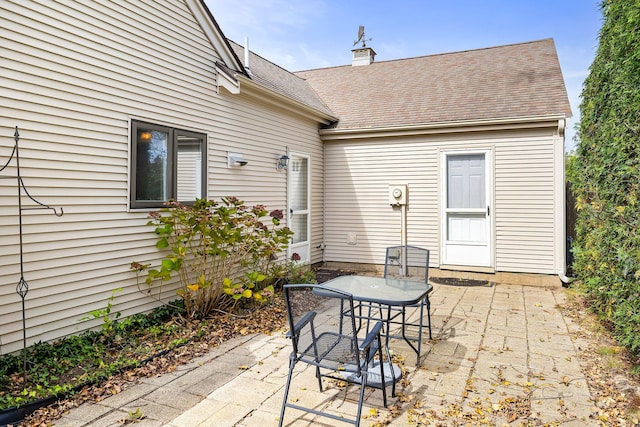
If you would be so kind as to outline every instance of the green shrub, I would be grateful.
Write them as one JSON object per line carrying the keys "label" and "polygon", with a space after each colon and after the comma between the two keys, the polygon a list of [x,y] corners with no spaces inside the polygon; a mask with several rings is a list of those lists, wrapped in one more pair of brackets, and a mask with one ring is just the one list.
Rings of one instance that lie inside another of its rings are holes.
{"label": "green shrub", "polygon": [[[80,385],[106,378],[120,370],[137,366],[150,356],[160,351],[173,348],[184,343],[189,335],[182,332],[185,328],[168,319],[178,319],[183,312],[178,308],[180,301],[158,308],[147,314],[139,314],[116,322],[107,316],[107,310],[92,312],[86,319],[102,317],[106,326],[97,331],[90,331],[49,343],[39,342],[28,347],[26,353],[0,355],[0,411],[14,407],[20,407],[35,400],[68,393]],[[23,370],[23,358],[26,354],[26,371]],[[111,308],[112,297],[106,305]]]}
{"label": "green shrub", "polygon": [[286,249],[293,233],[289,228],[280,226],[283,213],[279,210],[268,212],[264,206],[257,205],[250,208],[236,197],[224,197],[220,203],[199,198],[192,206],[170,201],[164,209],[150,214],[151,218],[148,224],[154,226],[159,239],[156,245],[158,249],[171,251],[164,257],[159,269],[133,262],[131,267],[138,272],[146,271],[145,283],[149,286],[169,280],[177,276],[181,286],[177,294],[183,299],[187,316],[203,318],[213,311],[230,309],[242,300],[263,301],[274,295],[273,280],[269,280],[277,269],[278,255]]}
{"label": "green shrub", "polygon": [[315,271],[311,269],[308,265],[293,264],[290,269],[287,277],[289,283],[302,284],[313,284],[317,283]]}
{"label": "green shrub", "polygon": [[575,154],[568,163],[568,176],[576,198],[577,218],[573,268],[595,310],[611,324],[618,341],[636,354],[640,354],[640,221],[638,199],[640,192],[640,81],[640,0],[606,0],[601,3],[604,19],[597,53],[583,88],[579,129],[580,141]]}

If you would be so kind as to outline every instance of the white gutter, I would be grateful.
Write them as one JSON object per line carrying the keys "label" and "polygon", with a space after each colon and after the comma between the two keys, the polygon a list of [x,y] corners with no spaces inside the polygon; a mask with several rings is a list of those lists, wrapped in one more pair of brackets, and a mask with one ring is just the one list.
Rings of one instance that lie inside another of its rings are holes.
{"label": "white gutter", "polygon": [[515,129],[522,128],[522,123],[527,123],[529,127],[544,127],[549,126],[550,121],[556,123],[560,120],[565,120],[565,116],[553,115],[546,115],[544,116],[518,117],[506,118],[486,119],[463,121],[452,121],[413,125],[404,125],[364,128],[351,128],[321,129],[319,132],[324,141],[331,140],[357,138],[386,137],[429,134],[478,131]]}

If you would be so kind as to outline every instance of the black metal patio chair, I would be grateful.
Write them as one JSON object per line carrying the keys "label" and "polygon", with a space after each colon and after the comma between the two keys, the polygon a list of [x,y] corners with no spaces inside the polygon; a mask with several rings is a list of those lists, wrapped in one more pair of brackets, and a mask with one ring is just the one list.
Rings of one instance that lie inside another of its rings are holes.
{"label": "black metal patio chair", "polygon": [[[384,278],[391,278],[408,279],[415,278],[421,285],[432,287],[428,284],[429,250],[421,247],[404,245],[388,247],[386,250],[384,274]],[[396,323],[401,324],[404,338],[407,326],[416,326],[418,329],[418,351],[420,354],[420,346],[422,334],[422,328],[427,326],[429,333],[429,339],[432,339],[431,315],[430,311],[431,305],[429,298],[429,293],[417,304],[412,306],[402,307],[402,321]],[[419,307],[419,319],[418,323],[406,322],[406,307]],[[425,308],[427,313],[427,319],[426,323],[423,321]]]}
{"label": "black metal patio chair", "polygon": [[[393,386],[400,376],[400,369],[388,358],[388,352],[384,352],[381,337],[382,322],[378,322],[368,331],[362,331],[364,336],[358,337],[354,312],[353,295],[340,291],[326,288],[321,285],[297,284],[284,285],[284,292],[288,314],[289,331],[287,335],[291,340],[293,348],[289,360],[289,368],[281,411],[279,425],[283,425],[286,408],[291,408],[359,426],[366,386],[382,389],[383,405],[387,406],[387,386]],[[360,385],[356,416],[352,418],[324,411],[317,407],[303,407],[299,399],[289,399],[291,383],[294,377],[294,368],[300,363],[312,366],[314,370],[320,392],[324,389],[323,382],[332,379]]]}

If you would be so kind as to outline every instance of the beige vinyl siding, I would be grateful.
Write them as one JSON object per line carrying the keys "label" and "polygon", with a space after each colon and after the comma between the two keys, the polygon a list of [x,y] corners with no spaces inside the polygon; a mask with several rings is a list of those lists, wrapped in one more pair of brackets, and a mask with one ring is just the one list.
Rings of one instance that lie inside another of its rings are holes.
{"label": "beige vinyl siding", "polygon": [[[408,244],[426,247],[432,251],[432,259],[437,259],[438,171],[437,146],[430,142],[413,138],[397,140],[376,140],[370,139],[353,142],[326,142],[326,186],[327,198],[325,207],[326,223],[326,241],[325,260],[331,261],[380,264],[384,262],[384,247],[400,243],[401,215],[400,209],[389,205],[388,187],[390,183],[407,183],[410,201],[407,211]],[[355,233],[358,245],[347,245],[347,239],[350,233]]]}
{"label": "beige vinyl siding", "polygon": [[555,261],[555,240],[557,231],[555,227],[554,152],[554,140],[551,129],[547,134],[508,140],[501,144],[495,154],[495,204],[496,238],[496,270],[510,272],[554,274],[556,270]]}
{"label": "beige vinyl siding", "polygon": [[[431,252],[430,265],[438,268],[440,241],[439,153],[443,150],[468,149],[490,149],[494,157],[493,185],[494,201],[493,211],[495,267],[497,271],[554,274],[556,270],[554,244],[556,237],[554,205],[554,142],[553,127],[534,130],[470,133],[400,138],[361,139],[326,143],[327,194],[326,211],[326,249],[325,260],[329,261],[380,264],[384,262],[384,247],[401,243],[400,229],[401,225],[400,208],[390,207],[388,201],[388,186],[392,183],[408,183],[407,230],[407,244],[429,248]],[[349,233],[356,233],[357,245],[346,244]]]}
{"label": "beige vinyl siding", "polygon": [[[129,167],[129,126],[131,118],[207,134],[208,196],[236,195],[250,204],[262,203],[270,209],[286,209],[286,175],[276,171],[275,162],[287,147],[312,154],[315,220],[321,221],[322,185],[322,148],[317,131],[318,123],[243,95],[217,94],[215,61],[221,59],[182,0],[123,2],[97,1],[77,2],[3,1],[0,5],[0,38],[4,39],[0,50],[1,62],[8,65],[0,76],[0,163],[4,163],[12,151],[14,127],[19,126],[22,176],[30,194],[39,201],[64,210],[63,217],[56,217],[49,211],[37,210],[24,213],[24,276],[30,287],[26,298],[28,343],[50,340],[101,325],[101,320],[78,321],[92,310],[104,308],[115,289],[114,309],[124,316],[150,309],[159,303],[137,291],[135,276],[128,268],[131,261],[158,265],[161,256],[154,246],[156,239],[151,227],[146,225],[148,210],[128,211]],[[21,304],[15,288],[20,277],[18,247],[18,209],[14,159],[0,177],[0,355],[20,349],[22,344]],[[227,151],[243,153],[250,163],[242,169],[227,169]],[[161,298],[175,299],[175,285],[167,284]],[[322,234],[314,222],[313,238],[320,241]],[[314,261],[322,255],[315,251]]]}
{"label": "beige vinyl siding", "polygon": [[[229,195],[238,195],[248,204],[264,204],[270,209],[282,209],[286,214],[287,204],[286,171],[277,171],[276,166],[277,159],[289,150],[310,155],[311,173],[311,263],[322,262],[322,253],[317,247],[322,241],[323,209],[323,147],[318,134],[318,123],[308,119],[292,117],[286,110],[276,108],[253,97],[242,94],[238,97],[224,96],[225,100],[233,103],[218,111],[218,121],[214,134],[210,136],[215,143],[210,145],[209,154],[209,161],[216,173],[210,176],[208,194],[214,199]],[[244,167],[227,168],[227,152],[240,153],[249,162]]]}

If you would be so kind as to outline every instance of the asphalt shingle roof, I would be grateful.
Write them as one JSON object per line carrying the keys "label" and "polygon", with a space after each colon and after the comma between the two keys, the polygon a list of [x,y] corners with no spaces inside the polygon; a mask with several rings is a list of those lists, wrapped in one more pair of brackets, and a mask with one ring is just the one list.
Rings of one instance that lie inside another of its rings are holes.
{"label": "asphalt shingle roof", "polygon": [[[249,62],[249,67],[251,71],[250,78],[257,83],[278,93],[301,103],[317,110],[329,116],[334,116],[331,110],[324,104],[322,100],[311,87],[306,80],[286,70],[250,51]],[[230,40],[229,41],[231,47],[239,58],[244,58],[244,47]]]}
{"label": "asphalt shingle roof", "polygon": [[341,66],[296,72],[295,75],[306,80],[328,107],[340,120],[335,126],[339,129],[388,127],[507,118],[532,117],[552,115],[571,116],[571,111],[553,39],[545,39],[539,41],[466,51],[379,62],[364,66]]}

